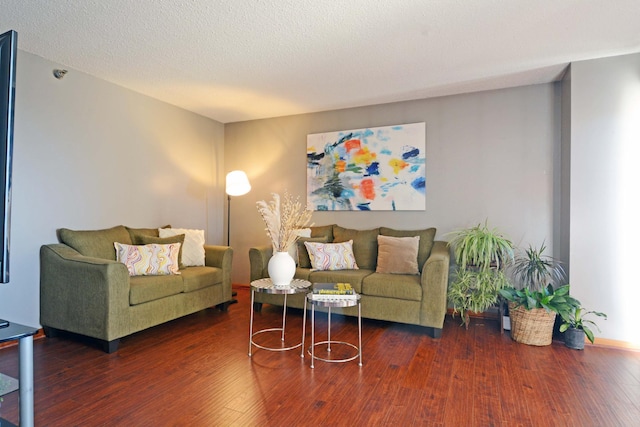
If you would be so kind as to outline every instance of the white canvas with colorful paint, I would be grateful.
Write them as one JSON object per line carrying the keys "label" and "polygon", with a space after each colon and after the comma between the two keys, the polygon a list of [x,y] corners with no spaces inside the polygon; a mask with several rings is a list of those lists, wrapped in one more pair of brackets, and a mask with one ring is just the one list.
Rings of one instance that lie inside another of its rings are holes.
{"label": "white canvas with colorful paint", "polygon": [[425,210],[426,202],[426,157],[425,153],[426,137],[425,122],[400,125],[313,134],[307,135],[307,194],[309,206],[318,211],[333,210]]}

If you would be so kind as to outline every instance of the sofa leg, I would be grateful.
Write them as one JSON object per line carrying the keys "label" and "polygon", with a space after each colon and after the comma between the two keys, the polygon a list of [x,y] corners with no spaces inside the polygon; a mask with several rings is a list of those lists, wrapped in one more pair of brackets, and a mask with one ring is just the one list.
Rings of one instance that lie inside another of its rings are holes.
{"label": "sofa leg", "polygon": [[261,312],[262,306],[263,304],[259,302],[254,302],[253,307],[254,312]]}
{"label": "sofa leg", "polygon": [[99,340],[101,347],[103,351],[109,354],[113,353],[118,350],[120,339],[117,339],[109,341],[103,340]]}
{"label": "sofa leg", "polygon": [[430,337],[435,338],[441,338],[442,334],[442,329],[440,328],[427,327],[427,333]]}
{"label": "sofa leg", "polygon": [[57,329],[46,326],[43,326],[43,330],[47,338],[54,338],[58,336],[58,331]]}
{"label": "sofa leg", "polygon": [[230,301],[227,301],[229,302],[222,303],[215,306],[219,309],[219,310],[223,312],[227,312],[228,311],[228,307],[234,302]]}

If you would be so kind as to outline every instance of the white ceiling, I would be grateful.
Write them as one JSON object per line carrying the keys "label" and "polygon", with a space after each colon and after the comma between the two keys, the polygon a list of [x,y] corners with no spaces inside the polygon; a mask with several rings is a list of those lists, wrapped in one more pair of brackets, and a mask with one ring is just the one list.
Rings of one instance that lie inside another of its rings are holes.
{"label": "white ceiling", "polygon": [[0,32],[16,29],[20,49],[86,73],[214,119],[224,123],[382,103],[553,81],[569,62],[640,51],[640,0],[249,0],[1,0],[0,5]]}

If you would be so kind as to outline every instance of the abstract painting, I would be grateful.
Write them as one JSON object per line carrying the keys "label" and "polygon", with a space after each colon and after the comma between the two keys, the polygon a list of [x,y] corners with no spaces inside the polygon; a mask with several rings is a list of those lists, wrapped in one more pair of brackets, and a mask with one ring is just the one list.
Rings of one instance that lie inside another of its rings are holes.
{"label": "abstract painting", "polygon": [[425,122],[401,125],[312,134],[307,135],[307,191],[308,203],[311,208],[318,211],[339,210],[425,210],[426,188]]}

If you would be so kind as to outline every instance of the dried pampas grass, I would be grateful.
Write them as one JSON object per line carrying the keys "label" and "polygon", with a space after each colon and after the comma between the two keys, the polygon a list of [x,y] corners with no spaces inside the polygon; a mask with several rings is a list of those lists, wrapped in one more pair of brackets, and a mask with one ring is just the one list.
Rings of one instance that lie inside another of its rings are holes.
{"label": "dried pampas grass", "polygon": [[272,243],[274,252],[278,252],[287,251],[290,246],[295,243],[299,236],[297,230],[306,227],[311,219],[312,211],[302,206],[298,198],[294,198],[286,192],[281,204],[280,194],[272,193],[273,200],[268,203],[265,201],[258,201],[256,206],[266,225],[266,231]]}

